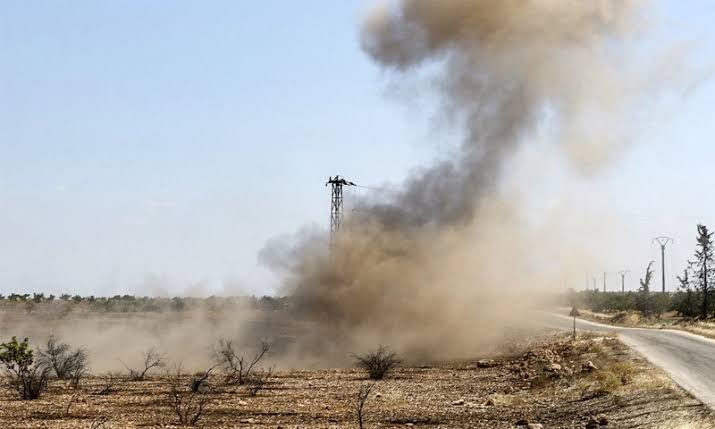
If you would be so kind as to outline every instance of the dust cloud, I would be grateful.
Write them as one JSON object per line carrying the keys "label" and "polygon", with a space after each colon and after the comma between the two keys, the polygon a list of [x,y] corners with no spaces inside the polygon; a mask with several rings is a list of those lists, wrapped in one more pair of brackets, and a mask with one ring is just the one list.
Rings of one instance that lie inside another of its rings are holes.
{"label": "dust cloud", "polygon": [[462,130],[463,139],[452,155],[414,172],[397,192],[361,199],[345,220],[334,257],[328,255],[325,233],[302,233],[293,241],[269,243],[262,253],[262,259],[285,275],[285,293],[291,296],[298,314],[314,323],[313,335],[306,342],[306,352],[327,357],[384,343],[412,357],[439,358],[466,356],[501,342],[513,328],[529,325],[529,309],[538,303],[540,293],[562,286],[565,279],[582,281],[585,268],[600,257],[583,248],[576,236],[587,224],[596,229],[598,222],[573,209],[558,206],[539,222],[534,222],[522,197],[542,179],[537,173],[525,178],[523,172],[509,171],[518,152],[548,148],[570,173],[579,176],[595,173],[626,147],[635,130],[640,107],[654,95],[653,87],[643,84],[633,51],[645,20],[645,5],[636,1],[596,0],[448,0],[405,0],[376,5],[366,16],[360,32],[363,51],[395,82],[428,73],[426,93],[438,95],[440,116]]}
{"label": "dust cloud", "polygon": [[204,370],[215,365],[215,352],[219,340],[225,339],[234,342],[239,352],[248,358],[252,357],[261,341],[268,341],[271,345],[270,353],[263,363],[267,366],[291,367],[295,363],[287,352],[300,327],[286,312],[262,307],[251,298],[210,297],[206,298],[184,298],[186,309],[142,309],[138,306],[125,311],[104,311],[93,309],[85,302],[80,304],[58,300],[39,303],[27,302],[6,302],[0,305],[0,337],[4,341],[12,336],[29,338],[33,348],[43,348],[51,334],[74,347],[83,347],[88,351],[91,373],[118,372],[126,374],[129,368],[135,369],[141,366],[143,353],[152,350],[164,356],[167,364],[181,364],[183,368],[192,371]]}

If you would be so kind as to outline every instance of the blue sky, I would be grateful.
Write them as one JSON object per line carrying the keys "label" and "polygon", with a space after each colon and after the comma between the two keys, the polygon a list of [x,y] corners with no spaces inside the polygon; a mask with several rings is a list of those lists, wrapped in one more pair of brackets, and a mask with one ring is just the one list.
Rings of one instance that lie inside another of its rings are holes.
{"label": "blue sky", "polygon": [[[254,1],[126,1],[96,2],[6,1],[0,19],[0,293],[24,290],[90,294],[139,293],[267,293],[275,289],[278,279],[258,264],[257,253],[270,237],[291,233],[306,225],[326,226],[328,218],[328,194],[322,183],[337,172],[364,184],[398,183],[411,169],[439,156],[440,142],[455,140],[454,131],[433,128],[430,105],[413,104],[407,108],[388,95],[389,79],[359,50],[359,19],[369,3],[361,1],[294,1]],[[667,233],[676,237],[672,258],[675,265],[692,253],[696,220],[715,226],[715,188],[712,108],[715,94],[712,78],[703,71],[704,77],[689,95],[669,101],[658,120],[646,125],[640,139],[609,167],[580,185],[588,194],[583,204],[612,207],[634,225],[627,242],[628,256],[612,266],[594,267],[594,272],[616,271],[626,266],[639,273],[653,253],[650,237]],[[709,70],[715,56],[711,3],[695,1],[661,1],[654,4],[654,25],[660,29],[648,43],[685,41],[697,70]],[[613,247],[626,246],[613,236]]]}

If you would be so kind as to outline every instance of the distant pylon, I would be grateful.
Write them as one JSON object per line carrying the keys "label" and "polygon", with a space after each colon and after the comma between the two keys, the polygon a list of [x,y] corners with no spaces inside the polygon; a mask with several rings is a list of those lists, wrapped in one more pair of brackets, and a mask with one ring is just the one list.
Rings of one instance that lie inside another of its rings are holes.
{"label": "distant pylon", "polygon": [[338,175],[334,177],[330,177],[326,183],[326,186],[331,185],[331,208],[329,248],[331,257],[334,256],[336,244],[337,236],[342,224],[343,216],[343,186],[356,186],[355,182],[348,181]]}
{"label": "distant pylon", "polygon": [[604,272],[603,273],[603,292],[606,292],[606,274],[608,273]]}
{"label": "distant pylon", "polygon": [[619,274],[621,277],[622,290],[622,294],[626,293],[625,292],[625,276],[631,271],[629,270],[623,270],[619,272]]}
{"label": "distant pylon", "polygon": [[664,259],[665,249],[668,244],[673,242],[672,238],[665,236],[661,236],[653,239],[653,241],[659,244],[661,249],[661,266],[662,288],[662,293],[665,293],[665,264]]}

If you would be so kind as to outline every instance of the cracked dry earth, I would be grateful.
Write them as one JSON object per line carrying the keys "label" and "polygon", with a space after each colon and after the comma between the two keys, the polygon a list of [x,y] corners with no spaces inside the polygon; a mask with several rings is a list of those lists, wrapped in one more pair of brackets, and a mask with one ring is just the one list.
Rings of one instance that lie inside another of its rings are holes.
{"label": "cracked dry earth", "polygon": [[[479,428],[715,428],[715,420],[710,411],[612,337],[585,336],[574,342],[564,335],[549,335],[530,341],[517,353],[492,359],[398,368],[389,378],[375,384],[365,406],[365,427],[400,428],[406,427]],[[355,413],[356,395],[362,385],[368,382],[361,371],[354,369],[276,372],[254,398],[242,387],[224,387],[218,374],[212,379],[205,411],[197,426],[207,428],[357,428]],[[98,394],[106,384],[103,377],[89,377],[76,392],[55,381],[44,396],[34,401],[19,401],[8,388],[0,390],[0,428],[164,428],[181,426],[170,404],[171,377],[156,375],[147,381],[118,381],[107,394]]]}

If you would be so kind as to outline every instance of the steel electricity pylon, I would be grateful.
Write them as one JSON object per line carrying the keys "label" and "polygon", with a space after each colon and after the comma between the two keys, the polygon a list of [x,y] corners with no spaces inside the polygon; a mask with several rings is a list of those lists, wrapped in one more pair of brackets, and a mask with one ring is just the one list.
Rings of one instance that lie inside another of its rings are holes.
{"label": "steel electricity pylon", "polygon": [[334,256],[336,244],[337,235],[342,225],[343,215],[343,186],[357,186],[354,182],[349,181],[337,175],[334,177],[329,177],[329,178],[325,185],[331,185],[331,208],[329,248],[331,256]]}

